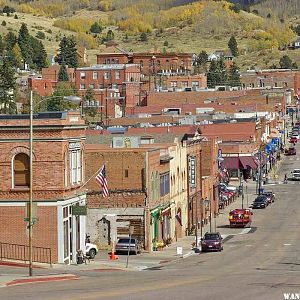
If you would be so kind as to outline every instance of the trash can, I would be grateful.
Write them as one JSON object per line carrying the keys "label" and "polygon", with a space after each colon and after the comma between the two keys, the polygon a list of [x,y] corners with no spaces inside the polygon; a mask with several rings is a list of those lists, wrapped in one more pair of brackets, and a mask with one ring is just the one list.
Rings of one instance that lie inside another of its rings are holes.
{"label": "trash can", "polygon": [[262,194],[264,192],[264,188],[259,188],[258,190],[259,194]]}

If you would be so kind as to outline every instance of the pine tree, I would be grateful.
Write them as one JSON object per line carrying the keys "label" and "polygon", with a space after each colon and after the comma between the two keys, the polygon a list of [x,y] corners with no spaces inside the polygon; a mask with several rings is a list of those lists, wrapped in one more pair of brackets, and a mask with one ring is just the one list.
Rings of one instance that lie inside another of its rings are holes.
{"label": "pine tree", "polygon": [[59,52],[57,56],[57,61],[60,65],[62,62],[62,61],[66,62],[66,56],[68,49],[67,51],[68,45],[68,41],[66,36],[63,36],[63,37],[60,42],[59,45]]}
{"label": "pine tree", "polygon": [[233,62],[233,63],[230,67],[229,72],[228,79],[230,86],[240,86],[241,84],[240,78],[240,74],[239,69],[235,62]]}
{"label": "pine tree", "polygon": [[289,56],[285,55],[280,59],[279,64],[281,69],[292,69],[293,62],[292,61]]}
{"label": "pine tree", "polygon": [[109,41],[114,40],[114,34],[112,30],[110,30],[112,29],[108,30],[106,37],[106,40]]}
{"label": "pine tree", "polygon": [[59,71],[58,77],[58,81],[69,81],[68,72],[67,74],[67,69],[66,65],[64,61],[63,60]]}
{"label": "pine tree", "polygon": [[237,42],[234,36],[231,36],[231,37],[228,43],[228,46],[231,51],[233,56],[236,57],[238,56],[238,47]]}
{"label": "pine tree", "polygon": [[207,74],[207,83],[209,88],[212,88],[216,86],[217,84],[217,62],[214,60],[212,60],[210,65],[209,70]]}
{"label": "pine tree", "polygon": [[77,68],[78,64],[78,58],[76,44],[74,37],[68,37],[64,36],[61,41],[59,45],[59,53],[57,59],[58,63],[61,64],[63,60],[67,66],[70,67]]}
{"label": "pine tree", "polygon": [[220,59],[217,63],[217,84],[220,85],[226,85],[228,80],[228,76],[226,67],[223,59]]}
{"label": "pine tree", "polygon": [[14,71],[7,58],[3,56],[3,61],[0,67],[0,112],[5,114],[9,113],[10,114],[16,113],[15,92],[15,85],[16,87],[15,79],[15,75]]}
{"label": "pine tree", "polygon": [[24,23],[23,22],[19,31],[18,42],[18,43],[20,47],[23,59],[28,65],[31,65],[32,63],[32,59],[33,53],[31,45],[31,40],[27,27],[28,26]]}
{"label": "pine tree", "polygon": [[67,60],[64,62],[69,66],[67,67],[77,68],[78,66],[78,60],[77,47],[75,39],[72,35],[71,37],[68,38],[68,45]]}
{"label": "pine tree", "polygon": [[36,38],[32,36],[30,36],[30,39],[34,55],[33,54],[32,60],[34,65],[36,69],[41,70],[42,68],[47,66],[47,54],[45,49],[43,43]]}

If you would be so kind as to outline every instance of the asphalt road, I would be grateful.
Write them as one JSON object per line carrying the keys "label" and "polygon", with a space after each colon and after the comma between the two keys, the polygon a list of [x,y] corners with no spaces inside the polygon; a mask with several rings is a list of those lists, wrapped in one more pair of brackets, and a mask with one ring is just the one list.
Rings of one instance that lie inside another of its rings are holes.
{"label": "asphalt road", "polygon": [[[223,253],[208,253],[195,255],[180,261],[151,270],[137,272],[131,271],[86,271],[77,273],[81,276],[79,280],[61,282],[41,283],[0,289],[0,299],[40,299],[44,300],[53,299],[120,299],[124,300],[183,299],[239,300],[243,299],[252,300],[277,300],[285,299],[284,293],[300,293],[300,242],[299,238],[300,222],[300,182],[293,182],[289,181],[288,184],[269,185],[268,190],[273,190],[276,194],[276,202],[265,209],[254,211],[252,229],[248,234],[233,236],[225,241]],[[284,159],[279,176],[282,180],[285,173],[289,174],[293,168],[300,168],[300,154],[295,157],[288,157]],[[300,145],[296,149],[300,153]]]}

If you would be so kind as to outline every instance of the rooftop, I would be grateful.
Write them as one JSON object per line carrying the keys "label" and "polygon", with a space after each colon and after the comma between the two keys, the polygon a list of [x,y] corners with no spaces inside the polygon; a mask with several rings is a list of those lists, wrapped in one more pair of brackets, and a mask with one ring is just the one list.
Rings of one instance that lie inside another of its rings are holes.
{"label": "rooftop", "polygon": [[78,68],[77,70],[81,71],[96,70],[117,70],[126,69],[129,67],[139,67],[139,65],[137,64],[96,64],[98,65],[94,65],[87,67]]}

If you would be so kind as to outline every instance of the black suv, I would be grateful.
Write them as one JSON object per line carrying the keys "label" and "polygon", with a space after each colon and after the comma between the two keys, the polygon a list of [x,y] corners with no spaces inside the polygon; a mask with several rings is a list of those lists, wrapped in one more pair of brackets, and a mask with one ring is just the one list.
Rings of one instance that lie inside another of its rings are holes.
{"label": "black suv", "polygon": [[213,233],[209,233],[207,232],[201,240],[201,248],[202,252],[213,251],[221,251],[223,250],[223,246],[221,234],[218,232]]}

